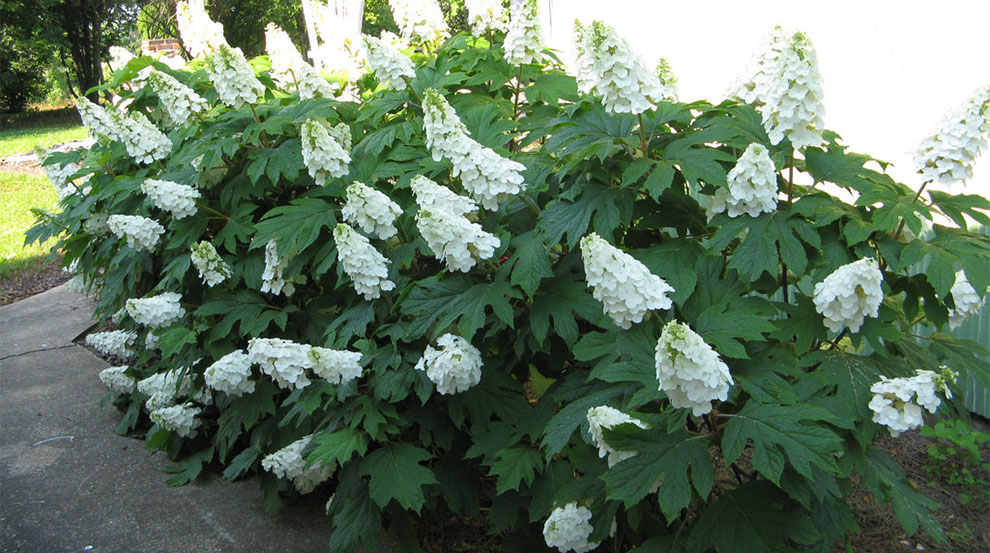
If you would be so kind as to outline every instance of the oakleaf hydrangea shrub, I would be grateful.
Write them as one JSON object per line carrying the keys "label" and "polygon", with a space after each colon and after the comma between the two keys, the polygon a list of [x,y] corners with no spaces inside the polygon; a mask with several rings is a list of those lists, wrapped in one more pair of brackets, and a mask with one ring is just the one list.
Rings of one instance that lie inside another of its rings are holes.
{"label": "oakleaf hydrangea shrub", "polygon": [[[31,240],[53,238],[97,302],[97,314],[118,329],[88,336],[87,343],[128,363],[103,372],[109,400],[125,413],[117,431],[145,436],[149,450],[162,450],[177,462],[168,483],[181,486],[212,466],[230,480],[257,474],[269,510],[300,492],[329,497],[333,552],[371,547],[384,529],[406,538],[423,511],[481,517],[516,550],[591,551],[829,550],[857,526],[842,494],[859,481],[880,503],[893,502],[904,530],[944,539],[927,499],[908,485],[893,459],[870,445],[877,435],[911,431],[924,417],[956,415],[954,374],[987,380],[979,347],[944,334],[986,297],[990,239],[968,229],[970,221],[990,223],[986,199],[921,190],[924,181],[897,183],[867,156],[850,152],[820,118],[821,85],[809,38],[780,32],[740,101],[673,103],[658,83],[624,41],[602,23],[583,23],[581,83],[540,47],[533,2],[521,2],[513,15],[473,14],[479,37],[446,34],[420,1],[397,3],[395,12],[414,48],[370,48],[373,70],[326,93],[272,26],[270,55],[249,61],[226,45],[206,16],[180,3],[198,57],[178,71],[144,57],[133,59],[110,82],[127,106],[79,106],[98,141],[91,149],[50,156],[45,164],[78,168],[59,177],[72,190],[30,233]],[[162,74],[148,87],[123,87],[149,65]],[[849,204],[817,186],[827,181],[857,198]],[[124,120],[149,123],[126,131],[114,126]]]}

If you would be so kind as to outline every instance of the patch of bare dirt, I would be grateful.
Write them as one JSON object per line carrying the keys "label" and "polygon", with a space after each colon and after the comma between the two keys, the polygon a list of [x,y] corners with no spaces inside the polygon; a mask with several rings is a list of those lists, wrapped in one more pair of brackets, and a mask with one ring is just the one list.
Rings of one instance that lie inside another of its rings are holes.
{"label": "patch of bare dirt", "polygon": [[55,287],[62,284],[71,278],[69,274],[61,269],[61,259],[59,258],[50,262],[40,265],[15,271],[7,275],[0,277],[0,305],[6,305]]}

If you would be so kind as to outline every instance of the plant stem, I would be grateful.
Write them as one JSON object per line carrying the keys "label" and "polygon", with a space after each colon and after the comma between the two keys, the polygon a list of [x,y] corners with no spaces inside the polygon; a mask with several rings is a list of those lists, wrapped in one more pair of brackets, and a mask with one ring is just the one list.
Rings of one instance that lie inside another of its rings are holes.
{"label": "plant stem", "polygon": [[260,119],[253,104],[249,103],[248,104],[253,114],[254,118],[257,123],[260,123]]}
{"label": "plant stem", "polygon": [[840,333],[831,343],[828,349],[830,351],[835,349],[841,340],[848,332],[848,328],[844,328]]}
{"label": "plant stem", "polygon": [[526,204],[528,208],[532,211],[537,215],[541,215],[541,211],[537,204],[523,192],[517,195],[522,202]]}
{"label": "plant stem", "polygon": [[[898,226],[893,235],[893,239],[896,241],[899,237],[903,230],[905,226],[906,221],[903,216]],[[927,186],[931,181],[925,181],[918,190],[913,199],[911,203],[916,203]]]}
{"label": "plant stem", "polygon": [[643,119],[642,114],[637,114],[639,121],[639,127],[641,142],[642,154],[643,158],[648,157],[648,148],[650,140],[646,134],[645,127]]}
{"label": "plant stem", "polygon": [[196,206],[208,212],[219,216],[228,221],[230,218],[229,216],[214,209],[200,202],[196,202]]}

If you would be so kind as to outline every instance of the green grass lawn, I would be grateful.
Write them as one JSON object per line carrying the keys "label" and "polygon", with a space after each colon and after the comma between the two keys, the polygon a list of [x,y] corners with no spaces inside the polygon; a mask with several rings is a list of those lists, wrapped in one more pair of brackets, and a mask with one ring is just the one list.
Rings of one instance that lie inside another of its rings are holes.
{"label": "green grass lawn", "polygon": [[51,126],[0,131],[0,157],[6,157],[14,154],[30,152],[36,147],[47,147],[57,144],[87,137],[87,128],[77,124],[69,123]]}
{"label": "green grass lawn", "polygon": [[48,253],[53,241],[43,245],[33,244],[28,247],[24,247],[25,231],[35,224],[35,217],[31,212],[32,207],[51,210],[57,208],[58,196],[46,176],[4,172],[0,172],[0,279],[22,270],[37,267]]}

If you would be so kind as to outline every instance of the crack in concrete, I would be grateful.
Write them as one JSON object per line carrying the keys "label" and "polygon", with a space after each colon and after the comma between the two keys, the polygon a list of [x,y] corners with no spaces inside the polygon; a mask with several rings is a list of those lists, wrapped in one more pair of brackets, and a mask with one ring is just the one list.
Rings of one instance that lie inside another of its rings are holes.
{"label": "crack in concrete", "polygon": [[32,350],[27,351],[11,355],[0,357],[0,362],[5,360],[10,359],[29,354],[47,351],[53,351],[73,347],[78,344],[73,343],[69,344],[55,347],[49,347]]}

